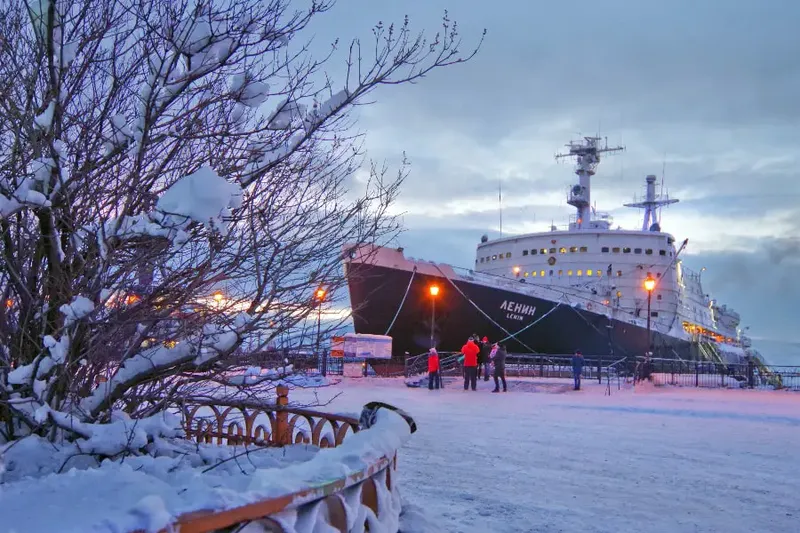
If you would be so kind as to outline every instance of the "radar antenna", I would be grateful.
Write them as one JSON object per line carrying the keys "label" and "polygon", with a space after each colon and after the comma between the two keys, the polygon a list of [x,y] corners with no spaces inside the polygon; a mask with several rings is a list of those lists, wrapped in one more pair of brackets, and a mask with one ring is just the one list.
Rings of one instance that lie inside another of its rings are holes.
{"label": "radar antenna", "polygon": [[[582,140],[572,141],[565,145],[569,148],[569,152],[556,154],[556,160],[571,157],[576,157],[575,173],[578,177],[578,184],[572,186],[569,193],[567,203],[577,208],[577,221],[576,228],[580,229],[589,226],[592,216],[591,207],[591,178],[595,173],[600,160],[600,153],[610,153],[624,151],[624,146],[609,147],[607,138],[585,136]],[[604,145],[600,146],[600,141],[604,141]]]}
{"label": "radar antenna", "polygon": [[[646,178],[646,196],[642,201],[623,205],[626,207],[644,209],[645,213],[643,222],[642,231],[654,231],[661,232],[660,221],[660,209],[664,206],[677,203],[679,199],[671,199],[666,196],[656,196],[655,189],[656,175],[648,175]],[[656,210],[659,210],[659,220],[656,220]]]}

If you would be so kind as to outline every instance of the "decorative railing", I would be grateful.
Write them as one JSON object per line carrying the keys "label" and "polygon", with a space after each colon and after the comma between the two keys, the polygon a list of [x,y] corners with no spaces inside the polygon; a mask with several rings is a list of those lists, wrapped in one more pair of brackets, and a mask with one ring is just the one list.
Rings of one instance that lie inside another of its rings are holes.
{"label": "decorative railing", "polygon": [[[397,459],[395,454],[379,457],[363,468],[340,478],[296,492],[225,510],[198,511],[182,515],[166,531],[179,531],[183,533],[202,533],[236,530],[248,525],[247,531],[286,533],[297,531],[299,526],[344,532],[389,529],[397,530],[401,503],[394,482]],[[360,419],[288,406],[288,387],[279,386],[277,404],[272,408],[245,402],[185,405],[178,406],[184,417],[185,438],[198,442],[228,445],[280,446],[303,443],[325,448],[337,447],[343,444],[347,436],[370,428],[376,411],[383,407],[395,409],[388,405],[375,403],[365,406]],[[411,433],[417,429],[414,420],[398,409],[409,424]]]}

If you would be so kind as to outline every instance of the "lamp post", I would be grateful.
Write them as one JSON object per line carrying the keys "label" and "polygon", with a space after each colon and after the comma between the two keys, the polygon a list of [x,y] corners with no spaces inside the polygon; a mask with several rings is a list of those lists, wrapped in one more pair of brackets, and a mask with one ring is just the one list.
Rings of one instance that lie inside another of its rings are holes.
{"label": "lamp post", "polygon": [[429,292],[431,296],[432,308],[431,333],[430,338],[431,348],[435,348],[434,338],[435,330],[435,302],[440,290],[437,285],[431,285],[429,288]]}
{"label": "lamp post", "polygon": [[644,287],[647,292],[647,335],[648,345],[647,350],[649,351],[652,344],[651,333],[651,305],[652,293],[654,289],[656,284],[656,280],[649,274],[644,281]]}
{"label": "lamp post", "polygon": [[315,298],[318,303],[318,316],[316,344],[316,353],[317,357],[320,357],[321,330],[321,312],[322,304],[326,295],[326,291],[321,285],[315,292]]}

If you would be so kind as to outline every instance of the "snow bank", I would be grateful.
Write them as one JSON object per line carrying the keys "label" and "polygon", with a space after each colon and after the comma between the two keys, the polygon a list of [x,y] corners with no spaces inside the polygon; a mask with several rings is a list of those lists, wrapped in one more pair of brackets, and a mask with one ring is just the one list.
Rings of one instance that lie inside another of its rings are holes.
{"label": "snow bank", "polygon": [[[197,445],[188,441],[173,441],[181,449],[172,457],[130,457],[121,462],[106,461],[93,468],[85,458],[65,473],[23,478],[17,481],[0,485],[0,507],[3,511],[2,524],[5,531],[47,532],[54,531],[105,531],[128,532],[136,530],[155,531],[166,526],[181,514],[202,510],[222,510],[296,492],[330,482],[367,467],[383,456],[392,456],[410,437],[410,429],[405,420],[394,412],[380,409],[375,426],[349,436],[341,447],[321,450],[307,445],[295,445],[279,449]],[[31,475],[48,470],[39,468],[34,472],[30,465],[64,460],[51,444],[41,439],[27,439],[5,451],[5,462],[16,479],[22,470]],[[288,511],[283,518],[289,520],[293,513]],[[389,495],[379,493],[379,498],[385,500]],[[46,509],[46,512],[32,512],[36,509]]]}

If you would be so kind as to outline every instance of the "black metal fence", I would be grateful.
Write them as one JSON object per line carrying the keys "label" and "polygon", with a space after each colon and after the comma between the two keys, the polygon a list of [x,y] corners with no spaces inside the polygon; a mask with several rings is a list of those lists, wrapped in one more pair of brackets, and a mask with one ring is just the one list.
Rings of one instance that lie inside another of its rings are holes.
{"label": "black metal fence", "polygon": [[780,366],[764,365],[752,360],[746,363],[719,363],[704,361],[690,361],[667,359],[653,359],[637,358],[635,375],[637,380],[647,379],[657,385],[715,388],[742,388],[779,390],[784,389],[800,391],[800,366]]}

